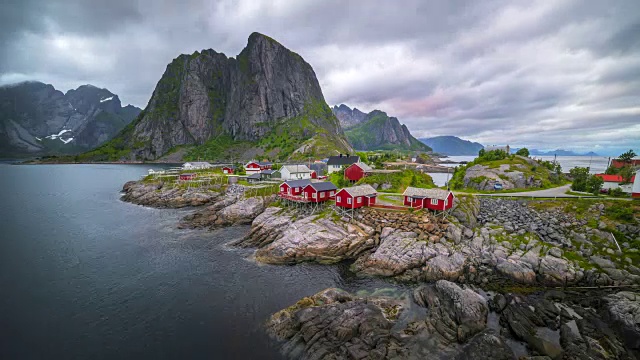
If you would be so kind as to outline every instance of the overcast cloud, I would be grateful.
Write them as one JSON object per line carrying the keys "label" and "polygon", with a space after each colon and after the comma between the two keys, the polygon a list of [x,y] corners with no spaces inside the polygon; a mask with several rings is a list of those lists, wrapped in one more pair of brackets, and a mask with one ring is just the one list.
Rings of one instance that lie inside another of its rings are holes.
{"label": "overcast cloud", "polygon": [[640,0],[599,1],[477,1],[473,0],[439,1],[357,1],[249,0],[233,1],[67,0],[4,0],[0,8],[0,84],[39,79],[63,91],[88,83],[107,88],[120,96],[122,102],[144,107],[167,64],[180,54],[210,48],[234,57],[245,45],[251,31],[263,32],[302,55],[315,69],[329,105],[344,103],[367,112],[377,108],[399,118],[417,136],[456,135],[486,144],[508,144],[541,149],[565,148],[579,151],[616,152],[632,148],[640,153]]}

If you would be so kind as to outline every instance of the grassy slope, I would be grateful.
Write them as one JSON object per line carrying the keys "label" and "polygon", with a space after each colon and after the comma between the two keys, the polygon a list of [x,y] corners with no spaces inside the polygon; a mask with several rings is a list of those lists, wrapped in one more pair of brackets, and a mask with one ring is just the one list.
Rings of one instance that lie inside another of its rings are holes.
{"label": "grassy slope", "polygon": [[[546,167],[542,164],[533,165],[529,164],[526,160],[517,156],[512,155],[502,160],[484,161],[478,158],[464,166],[457,167],[451,180],[450,185],[453,189],[457,190],[473,192],[483,192],[472,188],[463,188],[464,181],[463,181],[467,168],[476,165],[481,165],[486,166],[491,169],[496,169],[503,165],[510,165],[509,171],[519,171],[523,173],[525,177],[533,176],[535,180],[541,180],[542,186],[538,188],[514,189],[509,191],[516,192],[525,190],[537,190],[544,189],[566,184],[567,182],[558,178]],[[479,183],[484,180],[481,176],[471,181]],[[508,180],[506,176],[503,179]]]}

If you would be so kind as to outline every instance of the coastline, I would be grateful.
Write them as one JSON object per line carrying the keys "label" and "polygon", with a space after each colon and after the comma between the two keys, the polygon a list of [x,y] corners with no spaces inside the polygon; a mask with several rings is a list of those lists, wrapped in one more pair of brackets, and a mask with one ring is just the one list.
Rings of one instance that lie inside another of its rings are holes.
{"label": "coastline", "polygon": [[[168,192],[155,186],[137,186],[142,182],[128,182],[123,200],[155,207],[198,206],[178,224],[179,228],[213,229],[251,223],[251,230],[246,236],[230,245],[254,249],[254,258],[260,263],[288,265],[311,261],[323,264],[352,261],[351,270],[356,276],[377,277],[414,286],[441,287],[454,289],[446,291],[425,290],[430,301],[422,300],[423,308],[432,309],[435,303],[459,298],[458,291],[468,291],[483,298],[490,316],[504,318],[496,329],[490,329],[480,319],[476,330],[455,340],[444,335],[451,331],[468,333],[460,328],[465,322],[454,322],[444,334],[437,329],[421,325],[459,315],[452,314],[410,322],[406,319],[421,297],[402,298],[402,305],[385,296],[358,297],[342,294],[338,300],[317,301],[327,296],[320,294],[273,315],[267,322],[267,330],[275,339],[284,343],[283,352],[293,358],[316,351],[317,342],[300,341],[299,327],[313,325],[297,319],[309,312],[331,312],[334,322],[350,311],[363,311],[367,314],[356,319],[359,324],[370,324],[382,321],[376,314],[382,314],[387,326],[397,326],[398,321],[418,327],[413,335],[394,343],[392,333],[384,332],[383,352],[378,343],[361,351],[382,351],[387,359],[392,348],[413,357],[417,339],[424,336],[436,337],[446,353],[465,354],[469,348],[487,341],[502,343],[518,341],[526,345],[529,354],[544,354],[555,358],[561,354],[584,353],[558,341],[541,342],[527,334],[539,328],[558,331],[569,322],[580,320],[575,316],[568,316],[562,324],[551,325],[550,319],[537,318],[524,310],[526,306],[535,306],[552,294],[557,295],[540,310],[560,315],[560,308],[567,307],[584,316],[586,305],[568,295],[582,287],[593,286],[601,303],[597,307],[601,314],[590,318],[595,323],[607,318],[619,337],[607,341],[616,344],[616,351],[634,351],[633,342],[626,334],[639,334],[618,311],[623,308],[638,308],[640,298],[628,290],[637,289],[640,279],[634,259],[612,262],[608,256],[619,256],[603,242],[613,253],[589,253],[583,245],[605,235],[599,228],[583,234],[576,230],[587,227],[587,221],[577,220],[543,208],[531,208],[516,201],[463,197],[447,220],[427,214],[399,214],[365,210],[352,219],[341,216],[329,207],[315,214],[293,209],[278,203],[275,197],[245,197],[238,187],[219,188],[202,203],[190,203],[188,199],[202,198],[197,190]],[[350,348],[348,342],[327,342],[320,339],[323,351],[338,355]],[[531,224],[519,221],[526,218],[539,219],[541,231],[531,230]],[[597,206],[587,211],[604,220],[604,209]],[[512,349],[505,345],[499,353],[508,358]],[[531,323],[526,330],[514,329],[516,323]],[[359,343],[366,342],[363,334],[353,333]],[[372,303],[388,304],[383,306],[361,307]],[[455,312],[454,307],[443,310],[443,314]],[[574,248],[576,239],[583,242],[580,248]],[[283,318],[290,322],[282,326]],[[329,333],[340,330],[328,328]],[[390,311],[397,315],[388,317]],[[582,260],[577,261],[578,251]]]}

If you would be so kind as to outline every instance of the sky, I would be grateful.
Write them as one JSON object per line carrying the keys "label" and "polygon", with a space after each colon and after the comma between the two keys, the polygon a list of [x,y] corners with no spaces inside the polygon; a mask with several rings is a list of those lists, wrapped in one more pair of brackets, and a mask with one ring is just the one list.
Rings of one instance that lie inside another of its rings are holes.
{"label": "sky", "polygon": [[640,0],[477,1],[471,0],[414,1],[260,0],[185,0],[181,1],[121,0],[3,0],[0,9],[0,85],[35,79],[50,84],[63,91],[88,83],[117,93],[122,101],[144,108],[167,64],[178,55],[211,48],[235,57],[247,43],[248,36],[255,31],[268,35],[299,54],[314,67],[328,105],[345,104],[367,112],[379,108],[407,125],[415,137],[454,135],[486,144],[507,144],[547,150],[558,148],[614,155],[631,148],[640,154]]}

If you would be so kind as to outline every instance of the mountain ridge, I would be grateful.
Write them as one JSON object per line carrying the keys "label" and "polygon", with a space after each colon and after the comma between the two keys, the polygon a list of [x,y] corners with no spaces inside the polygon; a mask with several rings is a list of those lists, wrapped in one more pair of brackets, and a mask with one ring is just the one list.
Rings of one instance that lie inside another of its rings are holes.
{"label": "mountain ridge", "polygon": [[123,107],[118,96],[107,89],[87,84],[63,93],[52,85],[37,81],[28,81],[0,86],[0,155],[22,157],[80,153],[96,147],[109,140],[136,117],[141,110],[131,105]]}
{"label": "mountain ridge", "polygon": [[406,125],[400,123],[398,119],[394,117],[390,117],[384,112],[380,110],[374,110],[366,114],[356,108],[351,109],[345,104],[335,105],[332,110],[345,130],[345,135],[354,148],[361,150],[402,150],[431,151],[430,147],[422,143],[412,136]]}
{"label": "mountain ridge", "polygon": [[298,156],[327,155],[352,151],[337,120],[326,103],[313,68],[300,56],[268,36],[254,32],[249,37],[246,47],[234,58],[210,49],[187,55],[182,53],[170,63],[159,80],[148,104],[139,117],[115,139],[86,157],[104,159],[156,160],[181,147],[187,147],[187,157],[203,155],[213,158],[225,158],[233,155],[241,158],[259,156],[281,159]]}

